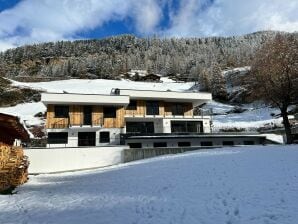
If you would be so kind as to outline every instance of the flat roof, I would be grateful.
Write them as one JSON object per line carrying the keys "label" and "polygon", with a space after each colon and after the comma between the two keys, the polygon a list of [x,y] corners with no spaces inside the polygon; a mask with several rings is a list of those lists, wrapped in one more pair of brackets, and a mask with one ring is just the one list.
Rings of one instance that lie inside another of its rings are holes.
{"label": "flat roof", "polygon": [[67,93],[42,93],[41,96],[41,101],[45,104],[79,104],[77,103],[84,105],[122,105],[124,106],[129,104],[129,96],[121,95],[115,95],[93,94],[89,94]]}
{"label": "flat roof", "polygon": [[170,102],[190,102],[194,104],[194,106],[197,106],[212,100],[212,95],[211,93],[201,92],[187,92],[167,91],[145,90],[120,89],[120,95],[129,95],[131,99],[141,99],[162,100]]}

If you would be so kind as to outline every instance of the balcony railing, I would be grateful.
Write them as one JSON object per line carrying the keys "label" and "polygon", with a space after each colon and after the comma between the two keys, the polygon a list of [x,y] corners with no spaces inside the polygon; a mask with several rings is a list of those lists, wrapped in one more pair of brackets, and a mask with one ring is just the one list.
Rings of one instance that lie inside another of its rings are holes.
{"label": "balcony railing", "polygon": [[72,122],[71,123],[70,118],[64,119],[66,118],[63,118],[49,125],[50,128],[60,129],[74,127],[84,127],[84,126],[88,127],[92,127],[103,126],[103,118],[95,119],[91,121],[93,122],[86,124],[88,123],[80,122]]}
{"label": "balcony railing", "polygon": [[192,112],[194,113],[190,115],[180,114],[182,115],[165,114],[167,113],[155,115],[140,114],[138,111],[132,111],[126,110],[125,113],[125,117],[140,117],[153,118],[151,117],[158,118],[203,118],[212,114],[210,110],[197,109]]}

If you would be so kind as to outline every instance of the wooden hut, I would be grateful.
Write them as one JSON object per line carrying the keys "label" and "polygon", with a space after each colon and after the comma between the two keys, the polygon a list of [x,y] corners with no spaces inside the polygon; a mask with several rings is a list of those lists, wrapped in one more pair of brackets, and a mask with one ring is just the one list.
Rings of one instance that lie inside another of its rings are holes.
{"label": "wooden hut", "polygon": [[2,113],[0,113],[0,142],[13,146],[15,139],[18,139],[24,141],[28,141],[30,136],[29,135],[27,131],[24,127],[20,121],[18,117]]}
{"label": "wooden hut", "polygon": [[1,113],[0,114],[0,193],[2,192],[10,191],[17,186],[26,182],[28,174],[28,160],[26,156],[24,156],[23,149],[14,145],[16,139],[23,141],[29,141],[29,134],[25,128],[20,121],[18,117]]}

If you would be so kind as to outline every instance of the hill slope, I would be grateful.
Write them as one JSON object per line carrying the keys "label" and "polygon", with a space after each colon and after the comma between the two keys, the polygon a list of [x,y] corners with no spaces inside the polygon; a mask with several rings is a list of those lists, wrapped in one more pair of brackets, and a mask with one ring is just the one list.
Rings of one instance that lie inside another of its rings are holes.
{"label": "hill slope", "polygon": [[55,43],[52,42],[40,44],[24,46],[9,50],[0,54],[0,76],[12,78],[22,78],[23,82],[25,77],[41,77],[49,79],[57,79],[73,77],[86,78],[102,78],[117,79],[120,73],[124,73],[132,69],[143,69],[151,72],[165,75],[174,74],[181,74],[190,78],[197,76],[200,70],[210,67],[212,62],[218,63],[221,68],[230,67],[237,67],[249,65],[253,57],[255,52],[265,41],[274,37],[277,32],[269,31],[234,37],[187,38],[174,38],[168,39],[154,38],[140,38],[130,35],[117,36],[109,38],[96,40],[62,41]]}

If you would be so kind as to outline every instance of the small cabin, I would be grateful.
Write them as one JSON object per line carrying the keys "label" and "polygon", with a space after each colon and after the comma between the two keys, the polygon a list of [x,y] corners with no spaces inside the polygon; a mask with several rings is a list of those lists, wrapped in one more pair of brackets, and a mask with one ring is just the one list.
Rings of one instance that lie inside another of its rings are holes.
{"label": "small cabin", "polygon": [[23,142],[29,141],[30,136],[18,117],[12,115],[1,113],[0,114],[0,142],[13,146],[13,145],[18,146],[20,145],[20,141],[25,141]]}

